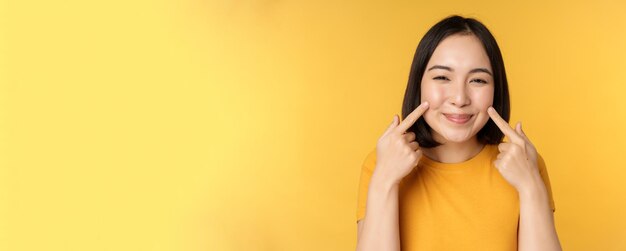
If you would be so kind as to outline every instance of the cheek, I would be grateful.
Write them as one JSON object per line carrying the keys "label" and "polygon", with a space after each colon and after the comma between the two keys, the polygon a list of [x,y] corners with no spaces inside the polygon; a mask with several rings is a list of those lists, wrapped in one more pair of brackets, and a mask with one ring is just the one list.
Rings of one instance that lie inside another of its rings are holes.
{"label": "cheek", "polygon": [[493,104],[493,97],[494,93],[493,88],[482,88],[473,93],[472,102],[475,106],[481,110],[481,112],[486,112],[487,108]]}
{"label": "cheek", "polygon": [[476,122],[480,129],[486,124],[490,118],[487,112],[487,108],[493,105],[493,92],[494,94],[493,88],[485,88],[476,92],[475,92],[472,98],[472,102],[475,108],[479,111],[479,115],[477,117]]}
{"label": "cheek", "polygon": [[442,88],[437,88],[432,85],[427,84],[423,84],[422,86],[421,93],[421,100],[422,102],[427,101],[429,102],[429,110],[436,110],[442,104],[443,104],[445,94],[445,90]]}
{"label": "cheek", "polygon": [[439,110],[440,107],[444,104],[445,100],[445,89],[441,88],[438,88],[433,85],[423,84],[421,92],[421,98],[422,102],[427,100],[429,103],[429,108],[423,116],[427,123],[432,127],[436,127],[436,114]]}

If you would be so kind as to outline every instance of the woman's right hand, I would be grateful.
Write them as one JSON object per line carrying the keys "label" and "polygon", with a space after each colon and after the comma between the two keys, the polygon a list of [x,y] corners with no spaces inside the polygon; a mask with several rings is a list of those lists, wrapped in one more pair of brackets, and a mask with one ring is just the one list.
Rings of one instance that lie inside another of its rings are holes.
{"label": "woman's right hand", "polygon": [[415,140],[415,133],[411,132],[405,133],[425,112],[428,108],[428,102],[423,102],[401,122],[398,125],[398,116],[394,115],[393,121],[380,138],[377,143],[376,150],[376,166],[372,178],[389,185],[396,185],[416,167],[422,156],[422,152],[418,144]]}

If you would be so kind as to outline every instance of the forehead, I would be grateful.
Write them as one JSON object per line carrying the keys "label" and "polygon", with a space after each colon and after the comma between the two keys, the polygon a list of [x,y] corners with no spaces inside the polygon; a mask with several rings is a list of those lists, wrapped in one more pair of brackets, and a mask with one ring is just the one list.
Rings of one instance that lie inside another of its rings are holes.
{"label": "forehead", "polygon": [[463,71],[468,71],[475,68],[488,68],[491,72],[491,65],[487,54],[480,40],[474,34],[455,34],[446,38],[439,43],[430,59],[426,68],[427,69],[434,65],[441,65],[446,66]]}

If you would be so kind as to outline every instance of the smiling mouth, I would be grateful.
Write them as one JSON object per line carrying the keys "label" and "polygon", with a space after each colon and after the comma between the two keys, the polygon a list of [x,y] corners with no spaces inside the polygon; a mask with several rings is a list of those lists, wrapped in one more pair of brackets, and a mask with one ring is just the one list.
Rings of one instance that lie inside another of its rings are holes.
{"label": "smiling mouth", "polygon": [[464,124],[470,120],[473,116],[472,114],[444,114],[446,113],[442,114],[450,121],[457,124]]}

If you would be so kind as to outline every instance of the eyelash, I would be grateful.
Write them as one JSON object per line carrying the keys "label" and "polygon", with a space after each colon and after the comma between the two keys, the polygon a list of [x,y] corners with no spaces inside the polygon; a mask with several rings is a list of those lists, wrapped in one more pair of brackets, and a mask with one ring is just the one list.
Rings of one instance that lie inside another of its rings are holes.
{"label": "eyelash", "polygon": [[[469,82],[477,81],[475,82],[482,84],[487,84],[487,81],[486,81],[482,79],[473,79]],[[437,76],[432,79],[434,80],[450,80],[447,77],[443,76]]]}
{"label": "eyelash", "polygon": [[487,81],[486,81],[482,79],[474,79],[471,81],[470,82],[477,80],[475,81],[478,81],[478,83],[483,84],[487,84]]}

